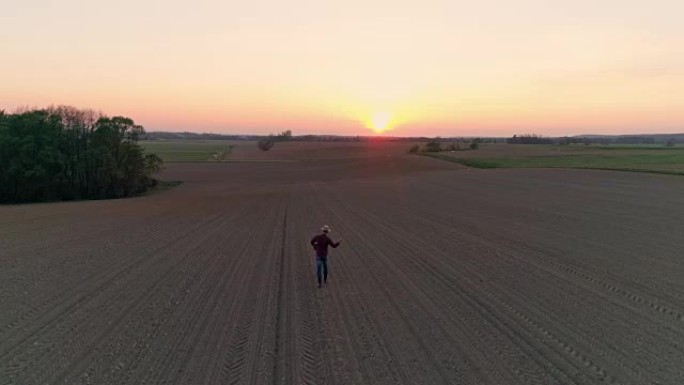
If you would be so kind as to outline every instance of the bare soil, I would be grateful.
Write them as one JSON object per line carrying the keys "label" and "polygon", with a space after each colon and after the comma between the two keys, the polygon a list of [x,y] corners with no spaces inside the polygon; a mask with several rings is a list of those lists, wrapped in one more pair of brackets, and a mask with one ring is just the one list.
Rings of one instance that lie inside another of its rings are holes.
{"label": "bare soil", "polygon": [[[684,375],[684,177],[587,170],[468,170],[450,162],[398,154],[379,157],[337,157],[288,163],[171,164],[162,177],[185,182],[166,192],[133,199],[0,207],[0,384],[683,384]],[[329,284],[316,289],[313,252],[308,242],[322,224],[329,224],[342,246],[331,251]]]}

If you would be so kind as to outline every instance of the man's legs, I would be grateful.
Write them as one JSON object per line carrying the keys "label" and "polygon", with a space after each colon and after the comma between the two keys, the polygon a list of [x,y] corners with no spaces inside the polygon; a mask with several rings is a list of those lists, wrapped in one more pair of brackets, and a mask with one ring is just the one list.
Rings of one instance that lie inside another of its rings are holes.
{"label": "man's legs", "polygon": [[318,285],[319,289],[321,287],[322,279],[322,273],[323,261],[321,258],[317,258],[316,261],[316,270]]}
{"label": "man's legs", "polygon": [[320,258],[320,257],[316,259],[316,270],[318,285],[318,287],[321,287],[322,283],[323,282],[327,282],[328,271],[327,258]]}

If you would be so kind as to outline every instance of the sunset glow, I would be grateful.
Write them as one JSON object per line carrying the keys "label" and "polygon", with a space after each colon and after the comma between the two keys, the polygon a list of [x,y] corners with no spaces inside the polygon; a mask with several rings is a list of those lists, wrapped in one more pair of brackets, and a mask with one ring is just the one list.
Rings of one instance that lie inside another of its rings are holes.
{"label": "sunset glow", "polygon": [[374,114],[373,114],[370,120],[370,128],[376,133],[382,133],[390,129],[390,125],[391,117],[389,113],[385,112],[379,112]]}
{"label": "sunset glow", "polygon": [[523,132],[557,135],[599,133],[684,132],[684,66],[684,2],[678,0],[620,1],[561,0],[552,2],[536,0],[475,2],[467,1],[348,1],[234,2],[208,0],[196,7],[177,0],[167,2],[127,0],[105,3],[82,0],[67,0],[56,6],[46,0],[31,0],[6,3],[0,15],[0,109],[11,111],[18,107],[68,104],[128,116],[151,130],[265,134],[289,128],[296,134],[364,135],[385,132],[400,136],[510,135]]}

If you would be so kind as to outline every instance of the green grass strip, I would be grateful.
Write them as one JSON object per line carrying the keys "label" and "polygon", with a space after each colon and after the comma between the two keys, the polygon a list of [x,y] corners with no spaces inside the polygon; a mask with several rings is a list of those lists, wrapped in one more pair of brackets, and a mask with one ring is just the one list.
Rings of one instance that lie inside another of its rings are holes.
{"label": "green grass strip", "polygon": [[[425,153],[421,155],[457,163],[469,167],[483,169],[506,168],[554,168],[577,169],[609,170],[614,171],[635,172],[652,173],[672,175],[684,175],[684,171],[659,168],[649,168],[629,167],[629,163],[637,163],[641,164],[645,163],[657,166],[680,165],[684,165],[684,162],[679,162],[678,158],[674,163],[671,159],[656,159],[651,162],[643,162],[643,158],[637,156],[613,157],[594,156],[588,157],[541,157],[519,158],[489,158],[485,159],[469,158],[460,158],[442,155],[437,153]],[[620,165],[610,164],[616,161],[624,164]]]}

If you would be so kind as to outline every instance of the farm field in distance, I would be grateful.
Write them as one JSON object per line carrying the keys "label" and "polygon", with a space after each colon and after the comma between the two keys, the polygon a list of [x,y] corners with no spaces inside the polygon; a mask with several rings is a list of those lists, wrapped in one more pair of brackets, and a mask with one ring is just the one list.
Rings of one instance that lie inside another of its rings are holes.
{"label": "farm field in distance", "polygon": [[[280,143],[264,154],[252,143],[234,146],[230,155],[239,160],[264,160],[268,162],[195,162],[222,148],[182,144],[165,152],[154,145],[169,162],[160,178],[184,183],[164,192],[128,199],[7,206],[0,206],[0,384],[622,384],[683,384],[684,376],[684,180],[683,176],[593,170],[545,169],[475,169],[429,157],[406,155],[409,143]],[[330,283],[317,290],[310,240],[323,223],[332,226],[331,237],[343,244],[330,252]],[[490,160],[486,144],[480,150],[461,153]]]}
{"label": "farm field in distance", "polygon": [[453,161],[470,167],[483,168],[568,168],[591,169],[608,169],[628,171],[642,171],[675,174],[684,174],[684,145],[670,147],[650,145],[592,145],[588,146],[580,145],[560,145],[488,144],[480,144],[480,149],[473,151],[459,151],[432,153],[427,155],[446,160]]}
{"label": "farm field in distance", "polygon": [[[140,141],[139,143],[144,147],[147,152],[156,154],[166,162],[190,162],[207,161],[212,160],[212,155],[232,150],[232,147],[240,143],[239,141],[219,140],[157,140],[153,141]],[[249,142],[254,146],[256,142]]]}
{"label": "farm field in distance", "polygon": [[[640,171],[673,174],[684,174],[684,146],[666,147],[662,145],[568,145],[564,146],[552,145],[497,144],[483,143],[478,150],[448,151],[425,154],[433,157],[458,163],[468,167],[481,168],[554,168],[607,169],[627,171]],[[248,162],[261,161],[265,162],[313,160],[317,159],[373,157],[390,155],[395,156],[405,154],[414,143],[396,142],[375,143],[371,142],[332,142],[328,143],[294,142],[280,142],[271,150],[266,152],[258,150],[255,141],[203,140],[160,140],[140,142],[148,152],[157,153],[166,163],[187,162],[212,162],[219,161],[212,155],[225,153],[222,162]],[[467,148],[467,144],[460,143],[462,148]]]}
{"label": "farm field in distance", "polygon": [[211,155],[225,153],[224,162],[264,161],[268,162],[289,161],[311,161],[321,159],[346,159],[370,158],[405,155],[412,143],[390,142],[301,142],[297,141],[279,142],[269,151],[262,151],[257,148],[256,141],[200,140],[157,140],[140,142],[147,152],[156,153],[167,163],[188,162],[214,162],[218,161]]}

